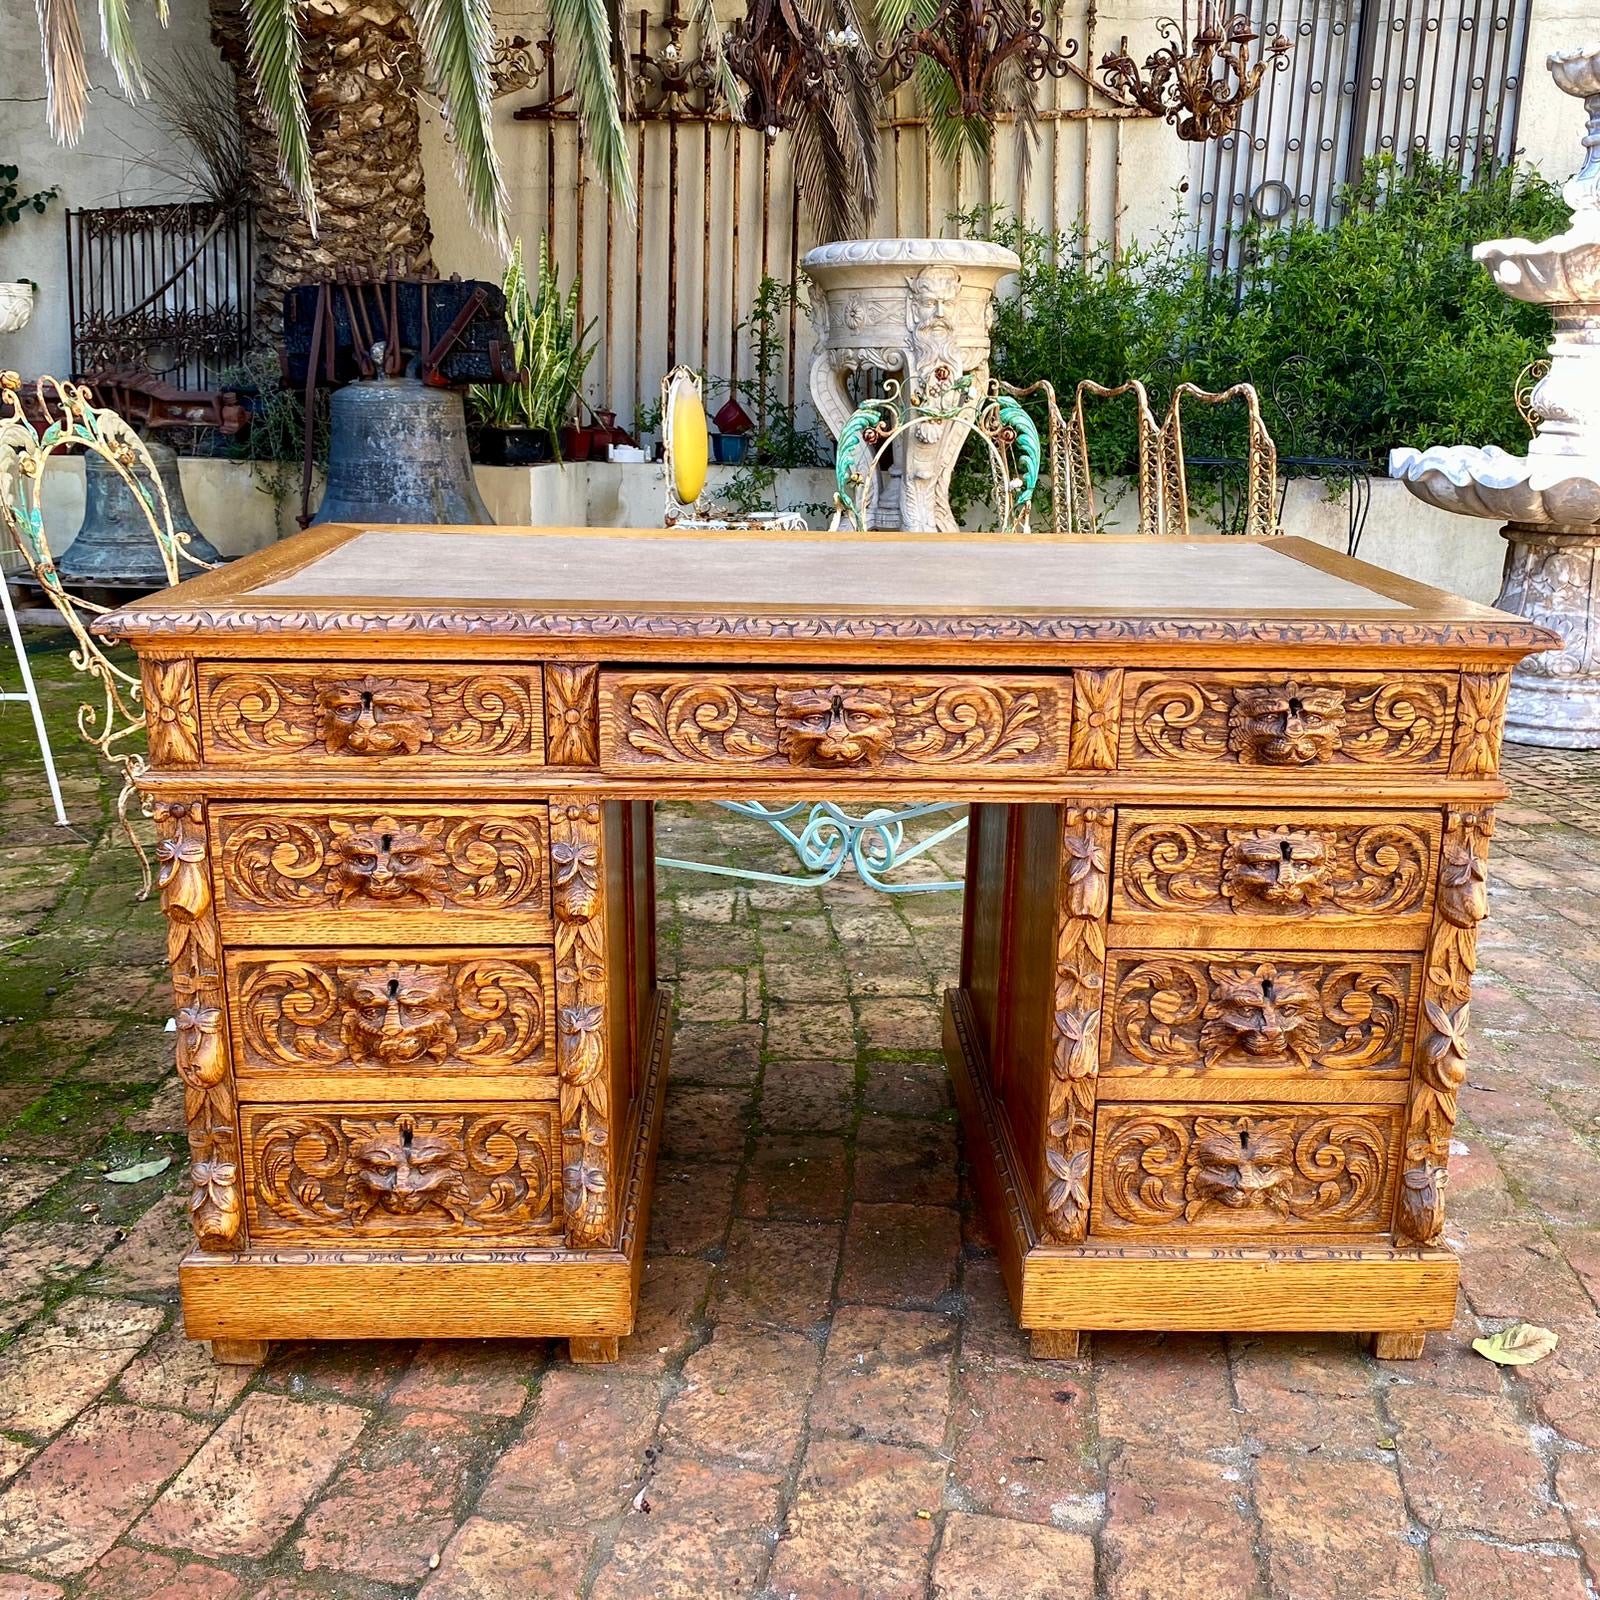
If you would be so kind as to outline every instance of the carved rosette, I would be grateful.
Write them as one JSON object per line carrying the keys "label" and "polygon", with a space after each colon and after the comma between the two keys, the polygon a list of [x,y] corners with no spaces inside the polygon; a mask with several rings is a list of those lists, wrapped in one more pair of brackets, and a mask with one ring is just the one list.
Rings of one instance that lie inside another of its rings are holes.
{"label": "carved rosette", "polygon": [[187,657],[168,660],[145,658],[141,663],[142,696],[151,766],[166,768],[199,766],[200,759],[198,708],[194,663]]}
{"label": "carved rosette", "polygon": [[563,1179],[567,1241],[575,1248],[609,1247],[614,1241],[614,1211],[607,1046],[603,820],[601,804],[595,799],[569,798],[550,807],[551,860],[555,932],[557,1015],[557,1056],[559,1068]]}
{"label": "carved rosette", "polygon": [[1493,823],[1493,810],[1452,808],[1447,813],[1436,908],[1425,964],[1421,1022],[1405,1128],[1404,1170],[1396,1207],[1395,1230],[1398,1239],[1421,1244],[1435,1243],[1442,1233],[1449,1149],[1467,1063],[1467,1033],[1471,979],[1475,967],[1477,929],[1487,912],[1486,860]]}
{"label": "carved rosette", "polygon": [[1502,739],[1511,680],[1509,672],[1485,673],[1465,672],[1461,675],[1454,742],[1451,750],[1450,769],[1453,775],[1478,777],[1493,776],[1499,769]]}
{"label": "carved rosette", "polygon": [[220,934],[214,913],[203,802],[156,800],[151,808],[158,835],[158,886],[168,925],[168,954],[176,1006],[176,1063],[185,1091],[186,1122],[191,1155],[190,1215],[197,1242],[204,1251],[232,1251],[243,1247],[244,1235],[235,1090],[225,1028]]}
{"label": "carved rosette", "polygon": [[1078,1243],[1087,1232],[1102,994],[1104,979],[1113,818],[1110,808],[1063,807],[1058,892],[1051,1066],[1045,1151],[1046,1177],[1043,1230],[1054,1243]]}
{"label": "carved rosette", "polygon": [[547,663],[544,668],[547,758],[550,765],[593,767],[598,763],[598,714],[597,707],[598,667],[592,664],[578,665]]}
{"label": "carved rosette", "polygon": [[1122,668],[1104,669],[1075,669],[1073,675],[1073,706],[1070,745],[1071,764],[1074,769],[1113,771],[1116,767],[1124,673]]}

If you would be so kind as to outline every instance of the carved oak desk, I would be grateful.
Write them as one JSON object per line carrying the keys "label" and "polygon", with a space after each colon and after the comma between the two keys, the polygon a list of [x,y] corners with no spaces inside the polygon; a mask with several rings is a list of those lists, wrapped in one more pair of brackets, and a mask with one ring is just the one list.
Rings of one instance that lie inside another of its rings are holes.
{"label": "carved oak desk", "polygon": [[593,530],[379,530],[323,526],[119,612],[102,625],[142,655],[153,763],[144,783],[159,832],[189,1130],[195,1247],[180,1267],[187,1331],[242,1359],[274,1337],[566,1335],[577,1358],[608,1359],[633,1324],[668,1052],[671,1013],[653,978],[652,800],[738,796],[957,799],[973,802],[961,985],[947,996],[945,1036],[978,1189],[1018,1315],[1043,1353],[1075,1349],[1078,1330],[1113,1327],[1367,1330],[1385,1355],[1410,1355],[1451,1320],[1458,1266],[1438,1241],[1463,1042],[1509,666],[1553,638],[1515,618],[1429,590],[1305,543],[872,535],[870,539]]}

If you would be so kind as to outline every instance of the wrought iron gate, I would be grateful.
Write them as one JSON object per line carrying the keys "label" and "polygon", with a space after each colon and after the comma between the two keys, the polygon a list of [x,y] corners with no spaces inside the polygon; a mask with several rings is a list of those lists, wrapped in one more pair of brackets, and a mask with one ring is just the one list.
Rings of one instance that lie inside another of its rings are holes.
{"label": "wrought iron gate", "polygon": [[66,212],[69,310],[72,370],[78,376],[103,367],[145,368],[179,388],[214,388],[221,373],[242,361],[249,344],[253,271],[251,218],[248,209],[197,202],[76,210]]}
{"label": "wrought iron gate", "polygon": [[1198,240],[1216,270],[1236,265],[1240,231],[1250,220],[1331,222],[1340,190],[1369,155],[1426,150],[1469,171],[1482,163],[1508,161],[1514,154],[1531,7],[1523,0],[1265,0],[1265,35],[1287,34],[1295,47],[1285,71],[1269,74],[1258,97],[1247,104],[1237,133],[1204,148],[1196,210]]}

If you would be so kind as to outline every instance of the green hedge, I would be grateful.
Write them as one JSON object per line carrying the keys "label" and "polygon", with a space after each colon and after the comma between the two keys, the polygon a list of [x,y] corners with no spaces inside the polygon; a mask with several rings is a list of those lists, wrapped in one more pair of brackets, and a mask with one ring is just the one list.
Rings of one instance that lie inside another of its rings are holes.
{"label": "green hedge", "polygon": [[[1260,392],[1267,424],[1284,456],[1356,458],[1380,472],[1392,446],[1458,442],[1523,449],[1528,435],[1512,396],[1521,369],[1544,356],[1551,323],[1545,310],[1503,297],[1469,252],[1480,240],[1517,235],[1541,239],[1564,228],[1569,216],[1554,186],[1528,170],[1488,171],[1465,183],[1453,167],[1421,157],[1402,169],[1392,158],[1376,158],[1343,193],[1334,227],[1256,225],[1247,235],[1238,274],[1212,276],[1182,230],[1115,255],[1107,245],[1037,231],[1014,219],[976,211],[960,219],[968,233],[1010,245],[1024,262],[1015,293],[996,306],[992,370],[1015,384],[1048,378],[1066,402],[1080,378],[1111,384],[1142,377],[1159,417],[1175,384],[1186,380],[1214,390],[1248,379]],[[1090,419],[1091,457],[1097,473],[1126,474],[1133,465],[1134,429],[1128,407],[1109,402]],[[1240,424],[1186,407],[1185,428],[1190,456],[1242,454]]]}

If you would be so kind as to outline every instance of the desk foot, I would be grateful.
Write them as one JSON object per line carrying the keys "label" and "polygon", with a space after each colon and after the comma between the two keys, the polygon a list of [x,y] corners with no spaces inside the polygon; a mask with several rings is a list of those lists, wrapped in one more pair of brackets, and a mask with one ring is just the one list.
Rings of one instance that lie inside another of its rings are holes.
{"label": "desk foot", "polygon": [[210,1340],[212,1358],[217,1364],[248,1366],[259,1366],[266,1358],[270,1349],[270,1340],[215,1337]]}
{"label": "desk foot", "polygon": [[1373,1354],[1380,1360],[1415,1360],[1423,1355],[1426,1336],[1424,1331],[1378,1332],[1372,1335]]}
{"label": "desk foot", "polygon": [[605,1364],[617,1362],[618,1357],[619,1338],[615,1336],[605,1337],[573,1336],[568,1338],[569,1358],[573,1363],[586,1364]]}
{"label": "desk foot", "polygon": [[1088,1353],[1088,1333],[1078,1330],[1036,1329],[1029,1330],[1030,1356],[1037,1360],[1064,1360],[1075,1359]]}

